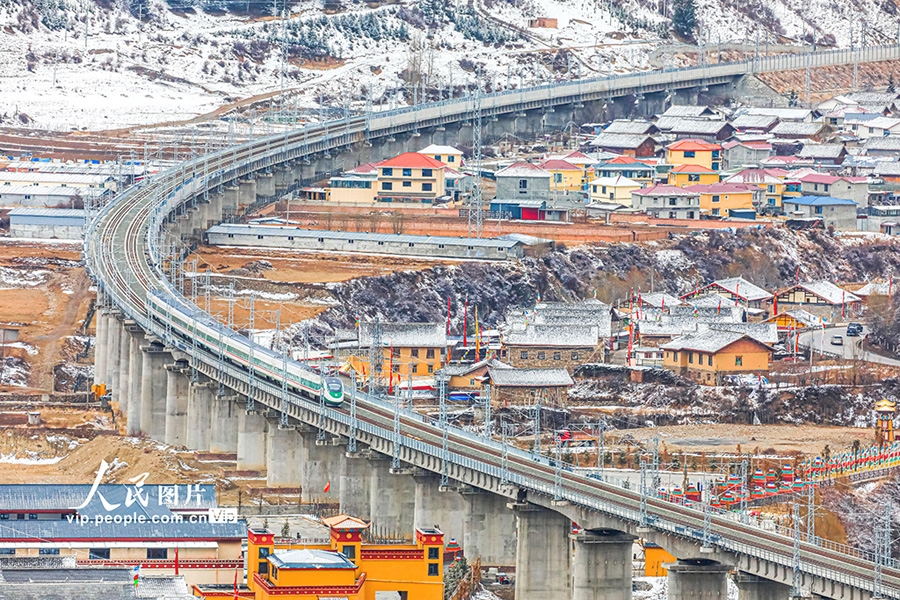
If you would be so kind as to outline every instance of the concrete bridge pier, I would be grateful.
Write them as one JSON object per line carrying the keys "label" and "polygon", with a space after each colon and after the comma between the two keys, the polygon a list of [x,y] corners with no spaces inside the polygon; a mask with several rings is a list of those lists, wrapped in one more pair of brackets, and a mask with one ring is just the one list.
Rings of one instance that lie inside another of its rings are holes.
{"label": "concrete bridge pier", "polygon": [[396,536],[399,540],[413,536],[415,505],[415,480],[407,474],[391,472],[391,458],[384,455],[374,454],[367,459],[370,472],[369,483],[370,515],[374,532],[384,536]]}
{"label": "concrete bridge pier", "polygon": [[275,173],[275,193],[277,197],[280,197],[287,193],[288,188],[294,183],[293,171],[291,167],[280,166]]}
{"label": "concrete bridge pier", "polygon": [[131,435],[138,435],[141,430],[140,426],[142,409],[142,374],[143,358],[141,347],[145,343],[143,330],[135,325],[128,327],[130,335],[129,344],[130,348],[129,357],[129,400],[126,414],[127,422],[126,434]]}
{"label": "concrete bridge pier", "polygon": [[130,390],[131,392],[130,381],[131,372],[130,369],[130,357],[131,349],[129,327],[134,324],[132,321],[124,320],[119,330],[120,335],[119,344],[119,364],[120,368],[119,379],[119,390],[114,399],[118,401],[118,409],[123,414],[127,414],[128,405],[131,401]]}
{"label": "concrete bridge pier", "polygon": [[[94,349],[95,363],[94,384],[106,383],[107,370],[106,365],[106,361],[108,353],[108,326],[106,310],[99,307],[96,311],[96,319]],[[98,295],[97,304],[101,301],[100,295]]]}
{"label": "concrete bridge pier", "polygon": [[265,172],[256,174],[256,200],[269,199],[275,195],[275,182],[273,173],[269,172]]}
{"label": "concrete bridge pier", "polygon": [[292,182],[296,183],[300,183],[303,179],[303,162],[299,160],[292,162],[291,167],[292,172],[291,174]]}
{"label": "concrete bridge pier", "polygon": [[468,121],[459,123],[459,128],[457,132],[457,140],[456,145],[465,145],[470,146],[474,143],[473,136],[473,130],[472,123]]}
{"label": "concrete bridge pier", "polygon": [[518,526],[515,600],[558,600],[570,597],[571,578],[570,573],[570,560],[572,555],[569,537],[571,530],[571,520],[557,512],[526,503],[511,504],[516,513]]}
{"label": "concrete bridge pier", "polygon": [[188,445],[186,434],[188,411],[188,389],[189,379],[182,373],[188,364],[184,361],[178,361],[165,365],[167,375],[166,396],[165,443],[177,447]]}
{"label": "concrete bridge pier", "polygon": [[367,458],[370,453],[366,450],[361,450],[351,454],[345,452],[345,459],[342,464],[343,470],[340,476],[340,487],[339,498],[341,513],[351,515],[367,520],[371,519],[370,479],[371,475]]}
{"label": "concrete bridge pier", "polygon": [[[298,430],[302,457],[301,464],[302,502],[339,502],[341,490],[341,475],[343,468],[341,462],[345,459],[342,449],[336,448],[331,438],[324,440],[317,439],[317,432],[311,428]],[[326,493],[325,488],[330,482],[330,489]]]}
{"label": "concrete bridge pier", "polygon": [[738,590],[738,600],[787,600],[791,597],[792,587],[779,582],[760,578],[750,574],[739,571],[734,575],[734,580]]}
{"label": "concrete bridge pier", "polygon": [[198,381],[189,382],[186,407],[187,411],[185,434],[185,445],[193,451],[209,451],[212,427],[211,420],[212,410],[217,384],[202,376]]}
{"label": "concrete bridge pier", "polygon": [[668,600],[718,600],[727,599],[727,575],[731,568],[719,562],[702,559],[681,559],[674,563],[668,563],[664,565],[668,572]]}
{"label": "concrete bridge pier", "polygon": [[255,179],[248,179],[239,181],[240,191],[238,198],[238,210],[243,209],[255,203],[257,194],[256,189],[257,184]]}
{"label": "concrete bridge pier", "polygon": [[107,389],[111,391],[114,396],[118,396],[119,390],[119,378],[121,368],[120,363],[120,348],[122,324],[119,320],[118,315],[114,312],[107,317],[107,321],[109,329],[107,336]]}
{"label": "concrete bridge pier", "polygon": [[480,557],[482,565],[499,566],[514,566],[516,561],[516,515],[507,505],[508,498],[473,488],[466,488],[460,492],[464,500],[466,512],[464,537],[461,541],[466,556],[472,559]]}
{"label": "concrete bridge pier", "polygon": [[200,223],[200,228],[204,231],[209,228],[212,224],[222,221],[224,213],[224,194],[220,193],[211,193],[208,197],[208,203],[204,221]]}
{"label": "concrete bridge pier", "polygon": [[239,423],[241,408],[237,401],[238,397],[234,395],[216,395],[212,405],[211,419],[210,452],[233,454],[237,453]]}
{"label": "concrete bridge pier", "polygon": [[226,217],[237,213],[238,211],[240,196],[240,185],[226,185],[223,189],[223,212]]}
{"label": "concrete bridge pier", "polygon": [[581,533],[571,535],[575,543],[572,568],[573,581],[572,586],[572,600],[591,600],[595,598],[601,598],[605,600],[630,600],[632,596],[632,570],[633,566],[632,551],[634,537],[624,532],[608,530],[586,530]]}
{"label": "concrete bridge pier", "polygon": [[237,470],[244,470],[261,471],[266,469],[267,436],[267,423],[265,417],[257,411],[245,411],[239,412],[237,450]]}
{"label": "concrete bridge pier", "polygon": [[440,485],[440,476],[429,473],[414,474],[415,486],[415,509],[414,524],[416,528],[427,527],[435,527],[441,530],[449,537],[461,540],[465,539],[466,504],[461,495],[457,492],[450,489],[442,489]]}
{"label": "concrete bridge pier", "polygon": [[141,346],[142,356],[141,379],[141,404],[140,431],[156,441],[165,441],[167,377],[166,364],[172,361],[172,357],[164,348],[162,344],[154,339],[147,338],[150,343]]}
{"label": "concrete bridge pier", "polygon": [[301,176],[301,180],[305,182],[310,182],[315,179],[317,170],[317,162],[314,157],[313,159],[305,161],[301,161],[300,166]]}
{"label": "concrete bridge pier", "polygon": [[267,424],[266,470],[267,482],[267,487],[302,487],[301,471],[302,451],[299,436],[294,426],[281,426],[277,420],[268,419]]}

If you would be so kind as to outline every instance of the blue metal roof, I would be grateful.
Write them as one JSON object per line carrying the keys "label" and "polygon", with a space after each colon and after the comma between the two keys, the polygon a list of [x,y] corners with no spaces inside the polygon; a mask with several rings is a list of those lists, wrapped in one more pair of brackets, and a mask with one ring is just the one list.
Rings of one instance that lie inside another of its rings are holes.
{"label": "blue metal roof", "polygon": [[822,206],[845,205],[854,205],[858,204],[852,200],[836,198],[829,196],[799,196],[801,197],[784,198],[782,201],[783,204],[794,204],[808,206]]}

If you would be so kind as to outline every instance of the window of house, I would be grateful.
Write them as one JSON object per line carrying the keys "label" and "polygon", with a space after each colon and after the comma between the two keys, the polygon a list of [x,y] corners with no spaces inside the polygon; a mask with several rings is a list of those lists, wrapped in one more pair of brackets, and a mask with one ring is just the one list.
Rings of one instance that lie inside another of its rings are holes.
{"label": "window of house", "polygon": [[712,355],[709,355],[708,358],[708,365],[711,366],[713,365],[713,359]]}
{"label": "window of house", "polygon": [[428,559],[431,560],[436,560],[440,559],[440,549],[436,547],[430,547],[428,550]]}
{"label": "window of house", "polygon": [[31,520],[36,520],[38,519],[38,515],[35,513],[29,513],[28,515],[28,519]]}
{"label": "window of house", "polygon": [[690,352],[688,354],[688,361],[689,363],[693,363],[693,354],[694,353]]}
{"label": "window of house", "polygon": [[349,244],[353,244],[354,242],[355,241],[351,239],[346,242]]}
{"label": "window of house", "polygon": [[411,187],[412,185],[411,181],[403,181],[402,183],[402,187]]}
{"label": "window of house", "polygon": [[719,216],[720,214],[720,209],[716,208],[712,209],[712,214],[715,216]]}
{"label": "window of house", "polygon": [[379,241],[378,244],[379,246],[383,246],[384,244],[384,242],[383,241]]}
{"label": "window of house", "polygon": [[434,365],[430,364],[429,363],[427,370],[427,371],[429,374],[433,374],[434,372]]}
{"label": "window of house", "polygon": [[694,158],[696,155],[695,151],[684,151],[684,153],[683,154],[685,158]]}
{"label": "window of house", "polygon": [[[602,186],[602,188],[601,193],[605,194],[607,193],[606,188],[606,186]],[[595,192],[596,190],[596,185],[595,187]]]}
{"label": "window of house", "polygon": [[520,359],[528,359],[528,352],[526,351],[521,351],[520,354]]}
{"label": "window of house", "polygon": [[318,242],[323,242],[324,240],[324,238],[320,237],[318,238]]}
{"label": "window of house", "polygon": [[557,361],[560,360],[561,360],[561,353],[559,352],[554,352],[553,356],[553,360]]}
{"label": "window of house", "polygon": [[419,356],[419,349],[417,348],[411,348],[410,352],[410,356],[416,358]]}
{"label": "window of house", "polygon": [[294,239],[294,237],[292,236],[288,236],[288,241],[293,241]]}
{"label": "window of house", "polygon": [[545,358],[545,352],[541,351],[537,353],[537,359],[540,360],[544,360]]}
{"label": "window of house", "polygon": [[815,209],[815,214],[822,214],[823,211],[821,206],[816,206]]}
{"label": "window of house", "polygon": [[426,358],[431,359],[435,358],[435,349],[433,348],[428,348],[426,351]]}
{"label": "window of house", "polygon": [[[440,161],[441,159],[439,155],[435,155],[433,158],[436,160]],[[451,160],[447,161],[449,162],[452,162],[452,157],[453,156],[449,157]]]}
{"label": "window of house", "polygon": [[433,173],[432,169],[423,169],[422,172],[422,176],[425,177],[432,177]]}
{"label": "window of house", "polygon": [[163,548],[147,548],[147,559],[163,560],[167,559],[168,555],[167,549]]}
{"label": "window of house", "polygon": [[60,552],[59,548],[39,548],[39,555],[58,555],[61,553]]}
{"label": "window of house", "polygon": [[383,176],[392,176],[392,168],[383,168],[382,172]]}
{"label": "window of house", "polygon": [[672,356],[673,361],[677,361],[678,359],[678,352],[674,352],[673,351]]}
{"label": "window of house", "polygon": [[422,186],[422,190],[425,191],[432,191],[433,187],[433,183],[423,183]]}
{"label": "window of house", "polygon": [[717,171],[719,170],[719,163],[717,162],[712,162],[711,165],[711,169]]}
{"label": "window of house", "polygon": [[455,162],[455,156],[451,155],[448,155],[448,161],[446,162],[451,162],[451,163]]}
{"label": "window of house", "polygon": [[402,175],[405,177],[411,177],[412,175],[412,169],[410,168],[403,168],[402,171]]}
{"label": "window of house", "polygon": [[776,186],[773,184],[768,184],[767,187],[767,193],[775,193],[776,191]]}
{"label": "window of house", "polygon": [[110,560],[110,548],[90,548],[89,551],[89,559],[94,560]]}
{"label": "window of house", "polygon": [[562,181],[562,174],[560,173],[554,173],[553,175],[553,179],[554,183],[561,183]]}
{"label": "window of house", "polygon": [[411,242],[409,243],[408,244],[409,247],[414,247],[415,244]]}
{"label": "window of house", "polygon": [[439,574],[439,567],[438,563],[429,563],[428,566],[428,576],[438,576]]}
{"label": "window of house", "polygon": [[385,190],[392,190],[392,182],[383,182],[382,185],[382,189]]}
{"label": "window of house", "polygon": [[527,179],[520,179],[518,183],[518,189],[523,190],[527,189]]}
{"label": "window of house", "polygon": [[720,202],[720,196],[718,195],[713,195],[711,198],[712,203],[716,203]]}
{"label": "window of house", "polygon": [[344,545],[342,548],[342,552],[346,558],[351,559],[351,560],[356,558],[355,551],[355,545]]}
{"label": "window of house", "polygon": [[699,174],[689,174],[687,179],[691,182],[699,182]]}
{"label": "window of house", "polygon": [[15,548],[0,548],[0,555],[15,555]]}
{"label": "window of house", "polygon": [[735,366],[742,366],[742,356],[736,356],[735,359]]}
{"label": "window of house", "polygon": [[441,249],[442,249],[446,246],[443,244],[439,244],[438,248]]}

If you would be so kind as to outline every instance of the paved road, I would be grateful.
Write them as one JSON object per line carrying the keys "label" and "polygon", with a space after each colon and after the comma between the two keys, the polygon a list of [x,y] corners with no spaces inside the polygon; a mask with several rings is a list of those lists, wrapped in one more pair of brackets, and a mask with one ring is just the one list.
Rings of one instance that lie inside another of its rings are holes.
{"label": "paved road", "polygon": [[[855,337],[847,337],[846,326],[825,329],[824,334],[825,338],[823,347],[822,343],[823,329],[818,329],[800,334],[800,347],[811,347],[818,351],[823,348],[826,353],[839,354],[845,359],[852,360],[862,360],[895,366],[900,366],[900,360],[884,357],[866,350],[862,346],[863,337],[869,332],[868,327],[864,326],[862,335]],[[834,336],[843,336],[843,345],[835,345],[831,343]]]}

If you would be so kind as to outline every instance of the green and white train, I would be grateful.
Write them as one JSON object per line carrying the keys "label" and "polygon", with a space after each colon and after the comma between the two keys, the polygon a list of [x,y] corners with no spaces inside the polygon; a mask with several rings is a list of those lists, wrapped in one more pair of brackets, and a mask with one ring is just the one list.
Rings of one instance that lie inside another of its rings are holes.
{"label": "green and white train", "polygon": [[[183,351],[190,353],[195,344],[214,356],[222,356],[227,363],[246,371],[252,369],[256,378],[268,381],[280,387],[285,373],[283,356],[270,349],[249,340],[245,337],[232,331],[214,319],[208,321],[195,319],[199,309],[161,292],[151,290],[148,294],[148,306],[149,318],[161,327],[169,326],[176,339],[176,345]],[[316,402],[323,397],[325,405],[336,408],[342,405],[344,397],[344,386],[340,378],[321,374],[290,359],[286,364],[287,388]]]}

